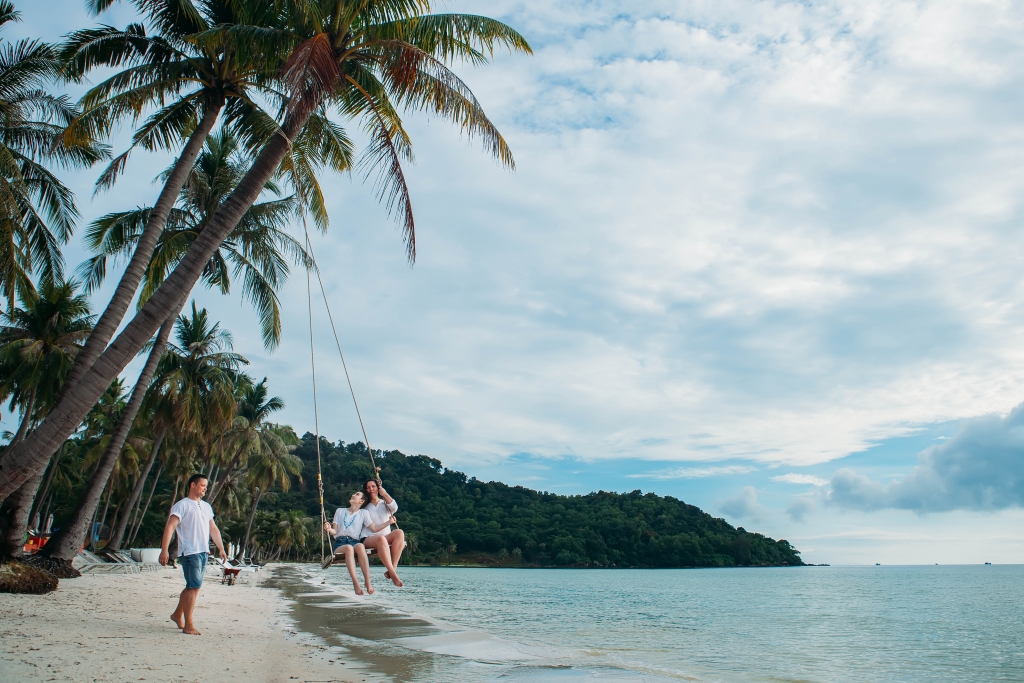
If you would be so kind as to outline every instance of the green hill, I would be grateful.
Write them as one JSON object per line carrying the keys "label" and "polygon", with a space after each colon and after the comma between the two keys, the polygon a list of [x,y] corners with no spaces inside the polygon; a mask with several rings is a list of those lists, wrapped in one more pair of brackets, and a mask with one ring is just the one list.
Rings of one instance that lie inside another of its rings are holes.
{"label": "green hill", "polygon": [[[712,567],[755,565],[802,565],[799,552],[784,540],[775,540],[731,525],[677,499],[638,491],[626,493],[600,492],[574,496],[558,495],[495,482],[483,482],[442,466],[439,460],[422,455],[410,456],[392,450],[376,458],[386,489],[400,502],[399,522],[409,538],[409,548],[402,562],[423,563],[463,562],[539,566]],[[329,518],[372,473],[364,444],[336,444],[320,439],[325,495]],[[260,507],[267,513],[302,508],[309,516],[320,517],[316,491],[316,449],[313,435],[307,433],[296,453],[304,460],[303,483]]]}

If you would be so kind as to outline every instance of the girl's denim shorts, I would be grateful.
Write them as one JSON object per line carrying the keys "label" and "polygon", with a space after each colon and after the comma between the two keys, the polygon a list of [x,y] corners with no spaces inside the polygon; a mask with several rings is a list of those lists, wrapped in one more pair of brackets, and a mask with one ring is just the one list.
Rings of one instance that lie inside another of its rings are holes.
{"label": "girl's denim shorts", "polygon": [[333,539],[332,550],[336,550],[344,546],[354,546],[363,542],[365,538],[358,539],[348,536],[341,536]]}

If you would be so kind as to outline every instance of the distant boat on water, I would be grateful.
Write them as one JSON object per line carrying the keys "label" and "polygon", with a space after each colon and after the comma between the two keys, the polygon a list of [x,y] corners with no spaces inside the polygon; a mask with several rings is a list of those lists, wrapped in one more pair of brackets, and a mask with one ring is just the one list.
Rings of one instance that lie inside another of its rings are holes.
{"label": "distant boat on water", "polygon": [[986,565],[990,565],[993,563],[989,562],[985,562],[984,564]]}

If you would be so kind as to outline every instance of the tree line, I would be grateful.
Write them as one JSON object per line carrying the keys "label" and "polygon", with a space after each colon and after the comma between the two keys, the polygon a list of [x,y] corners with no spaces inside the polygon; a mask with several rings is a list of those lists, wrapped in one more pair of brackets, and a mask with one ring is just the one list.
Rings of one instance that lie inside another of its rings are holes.
{"label": "tree line", "polygon": [[[784,540],[776,540],[731,525],[673,497],[635,491],[624,493],[600,492],[573,496],[559,495],[496,482],[484,482],[444,467],[439,460],[422,455],[408,456],[396,450],[374,454],[385,486],[400,504],[398,518],[409,545],[402,561],[433,564],[464,562],[520,566],[633,567],[706,567],[803,565],[799,552]],[[332,443],[321,437],[320,451],[327,515],[332,516],[335,507],[347,505],[348,496],[374,472],[364,443]],[[274,502],[265,506],[266,524],[271,524],[281,512],[300,510],[311,520],[320,521],[315,435],[306,434],[294,454],[303,462],[302,481],[275,496]],[[315,526],[311,526],[304,553],[318,557],[320,538]]]}
{"label": "tree line", "polygon": [[[403,166],[414,158],[402,115],[420,111],[452,122],[508,169],[514,167],[510,149],[469,89],[449,67],[456,62],[485,65],[497,49],[529,54],[529,45],[514,29],[486,17],[432,13],[427,0],[202,0],[132,0],[140,20],[121,27],[102,24],[73,31],[56,44],[34,39],[0,43],[0,397],[18,421],[0,452],[0,523],[4,555],[19,557],[27,530],[45,527],[51,513],[57,530],[32,561],[59,576],[76,576],[70,562],[98,527],[109,527],[108,547],[149,537],[149,520],[189,470],[211,473],[211,496],[221,512],[244,520],[255,545],[271,537],[256,522],[259,503],[292,486],[298,440],[291,430],[265,421],[275,408],[265,385],[244,374],[245,359],[231,351],[230,337],[191,298],[197,283],[229,295],[233,284],[257,311],[266,348],[272,351],[282,334],[278,293],[292,266],[314,267],[303,240],[307,219],[322,231],[330,224],[321,183],[323,175],[361,169],[401,228],[410,265],[415,259],[415,223]],[[85,228],[85,244],[94,254],[69,277],[62,251],[78,226],[76,201],[59,172],[105,164],[96,177],[97,191],[112,188],[141,151],[170,153],[174,161],[157,179],[159,190],[144,207],[111,211]],[[307,523],[298,513],[276,520],[276,553],[304,546]],[[116,282],[107,306],[93,308],[90,298],[116,266]],[[133,130],[128,148],[114,153],[107,141],[123,125]],[[10,0],[0,0],[0,30],[21,17]],[[75,102],[61,89],[102,78]],[[146,358],[137,379],[120,375],[137,354]],[[359,151],[345,128],[358,125],[367,141]],[[98,15],[118,0],[86,0],[90,10]]]}

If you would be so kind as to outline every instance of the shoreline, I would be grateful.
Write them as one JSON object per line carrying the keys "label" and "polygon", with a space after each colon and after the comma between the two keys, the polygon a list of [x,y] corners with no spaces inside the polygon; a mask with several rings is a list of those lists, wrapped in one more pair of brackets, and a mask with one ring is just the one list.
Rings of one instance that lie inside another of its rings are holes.
{"label": "shoreline", "polygon": [[87,574],[79,578],[62,580],[57,591],[43,595],[0,595],[0,664],[5,680],[46,681],[265,681],[358,683],[383,679],[355,649],[331,644],[296,627],[292,617],[293,601],[285,598],[281,565],[264,567],[259,585],[222,585],[212,573],[206,575],[194,615],[202,636],[186,636],[168,618],[184,585],[180,569],[161,568],[139,574]]}

